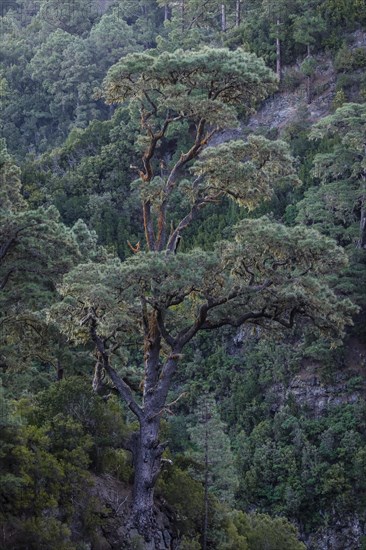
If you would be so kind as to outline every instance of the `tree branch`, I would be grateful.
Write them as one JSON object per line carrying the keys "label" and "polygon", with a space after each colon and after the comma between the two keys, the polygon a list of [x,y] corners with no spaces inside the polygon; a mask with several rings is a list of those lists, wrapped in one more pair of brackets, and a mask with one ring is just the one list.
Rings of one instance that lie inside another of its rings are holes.
{"label": "tree branch", "polygon": [[19,233],[23,231],[31,225],[26,225],[16,230],[7,241],[0,246],[0,262],[3,260],[9,251],[12,245],[16,243],[17,235],[18,237]]}
{"label": "tree branch", "polygon": [[163,366],[159,381],[155,388],[154,394],[151,395],[151,400],[149,406],[150,410],[152,411],[152,415],[155,415],[157,410],[159,415],[165,405],[169,389],[170,389],[172,378],[177,368],[178,362],[181,357],[180,353],[181,349],[178,344],[174,349]]}
{"label": "tree branch", "polygon": [[14,267],[8,270],[8,271],[3,278],[0,284],[0,290],[3,290],[5,287],[12,273],[16,271],[16,270]]}
{"label": "tree branch", "polygon": [[215,200],[210,197],[197,198],[190,211],[179,223],[176,229],[170,234],[166,247],[166,252],[169,253],[174,252],[176,248],[177,241],[182,231],[188,227],[197,217],[200,210]]}
{"label": "tree branch", "polygon": [[97,323],[95,316],[91,316],[90,331],[91,338],[95,345],[103,361],[103,367],[116,387],[119,393],[130,409],[140,421],[142,419],[143,411],[134,399],[131,388],[128,385],[117,373],[110,364],[108,352],[105,348],[105,344],[101,337],[97,333]]}
{"label": "tree branch", "polygon": [[159,213],[158,224],[159,228],[157,242],[157,250],[162,251],[166,244],[166,218],[168,202],[168,199],[175,185],[177,177],[185,165],[197,157],[205,145],[206,145],[217,130],[216,128],[205,135],[205,129],[206,121],[202,117],[197,124],[196,131],[195,140],[192,146],[186,153],[182,153],[179,159],[171,170],[164,189],[164,199],[161,204]]}
{"label": "tree branch", "polygon": [[157,320],[160,332],[167,344],[171,346],[172,347],[176,344],[174,339],[167,330],[164,321],[163,315],[160,309],[158,310],[157,311]]}
{"label": "tree branch", "polygon": [[278,323],[287,328],[293,328],[296,314],[300,312],[298,308],[294,308],[290,311],[288,320],[280,317],[280,316],[271,314],[266,312],[265,307],[260,311],[254,312],[252,311],[248,312],[240,317],[235,319],[231,318],[224,318],[219,321],[215,322],[207,321],[201,326],[201,330],[212,330],[226,326],[231,326],[237,328],[246,322],[251,320],[262,319],[269,319]]}
{"label": "tree branch", "polygon": [[154,250],[155,246],[155,238],[153,224],[151,214],[151,201],[147,201],[143,203],[143,219],[145,235],[149,251]]}

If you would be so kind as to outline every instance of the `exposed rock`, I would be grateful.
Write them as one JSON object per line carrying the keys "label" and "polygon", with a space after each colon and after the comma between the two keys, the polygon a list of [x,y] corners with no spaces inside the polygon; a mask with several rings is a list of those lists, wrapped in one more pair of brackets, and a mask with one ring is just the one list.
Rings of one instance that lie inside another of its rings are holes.
{"label": "exposed rock", "polygon": [[332,382],[324,382],[323,369],[320,363],[313,361],[303,361],[301,370],[292,378],[288,384],[279,383],[272,386],[268,392],[268,399],[272,404],[273,413],[279,410],[289,399],[293,399],[298,404],[306,409],[315,416],[320,416],[329,407],[358,402],[366,397],[366,380],[365,376],[366,358],[366,345],[356,338],[351,338],[345,346],[345,355],[342,368],[332,376]]}
{"label": "exposed rock", "polygon": [[[300,62],[295,66],[288,68],[288,72],[293,71],[299,76],[299,85],[296,90],[276,93],[259,107],[258,112],[250,117],[247,123],[241,124],[235,129],[226,130],[214,136],[210,142],[210,146],[216,146],[231,140],[245,138],[249,133],[272,130],[276,130],[280,135],[288,125],[296,121],[301,117],[311,123],[315,122],[330,113],[335,94],[336,76],[332,61],[325,54],[316,55],[317,69],[312,82],[313,100],[308,104],[306,78],[300,74]],[[359,37],[359,41],[364,39]]]}
{"label": "exposed rock", "polygon": [[350,45],[354,48],[366,47],[366,32],[363,30],[359,30],[355,32],[354,32],[352,36],[352,45]]}
{"label": "exposed rock", "polygon": [[329,527],[325,527],[321,529],[313,535],[310,536],[306,542],[308,550],[357,550],[361,548],[361,545],[360,541],[365,532],[366,525],[364,519],[362,522],[358,516],[347,516],[342,518],[338,517],[330,520]]}
{"label": "exposed rock", "polygon": [[300,112],[302,118],[312,123],[329,114],[335,93],[336,74],[332,63],[330,59],[324,55],[320,55],[316,57],[317,69],[312,82],[313,98],[308,104],[306,80],[300,76],[300,63],[294,67],[288,69],[297,72],[300,77],[300,83],[296,90],[292,92],[284,92],[276,94],[265,102],[256,115],[252,116],[248,124],[248,128],[252,131],[257,131],[261,129],[276,129],[280,134],[288,125],[298,120]]}
{"label": "exposed rock", "polygon": [[[350,392],[347,383],[350,374],[340,374],[336,375],[334,384],[324,384],[316,373],[318,365],[312,365],[312,369],[308,369],[307,373],[310,376],[304,376],[304,371],[293,378],[287,387],[282,384],[277,384],[271,388],[269,395],[273,394],[277,397],[271,401],[273,401],[272,409],[274,413],[281,408],[289,399],[293,399],[297,404],[305,408],[315,416],[320,416],[325,410],[331,406],[336,406],[349,403],[354,403],[360,400],[361,396],[360,392]],[[313,375],[309,374],[313,368]]]}
{"label": "exposed rock", "polygon": [[[285,69],[284,78],[286,78],[286,74],[295,74],[298,80],[298,85],[295,90],[276,93],[259,107],[258,112],[249,118],[247,124],[242,124],[236,129],[227,130],[216,135],[210,142],[210,146],[215,146],[234,139],[242,139],[251,132],[275,130],[280,136],[287,126],[300,119],[306,120],[310,123],[314,123],[330,113],[336,90],[336,72],[329,56],[325,54],[315,56],[317,68],[312,81],[312,100],[308,104],[306,78],[300,73],[301,60],[295,65]],[[366,32],[358,30],[349,37],[351,49],[358,48],[366,46]]]}

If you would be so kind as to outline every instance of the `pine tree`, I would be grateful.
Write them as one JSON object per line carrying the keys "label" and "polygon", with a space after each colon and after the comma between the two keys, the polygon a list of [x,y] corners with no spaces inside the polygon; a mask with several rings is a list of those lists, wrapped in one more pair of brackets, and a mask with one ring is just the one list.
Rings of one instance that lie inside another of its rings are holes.
{"label": "pine tree", "polygon": [[[137,145],[141,155],[141,165],[131,167],[139,176],[133,184],[141,199],[145,241],[130,244],[135,254],[123,263],[116,259],[76,267],[64,280],[60,288],[63,299],[53,309],[52,315],[58,326],[75,342],[93,341],[97,357],[95,377],[96,387],[103,387],[103,372],[107,374],[122,398],[139,422],[139,430],[132,435],[128,446],[133,455],[135,475],[133,501],[130,522],[149,540],[156,534],[153,510],[155,484],[161,469],[161,457],[167,444],[159,442],[160,419],[169,408],[168,395],[175,373],[184,359],[183,350],[199,331],[210,331],[226,325],[237,327],[247,322],[269,327],[274,324],[291,328],[298,317],[310,319],[324,331],[340,333],[355,309],[348,300],[339,300],[331,289],[329,276],[345,262],[345,255],[332,241],[305,227],[287,228],[266,218],[245,220],[236,227],[232,240],[217,243],[213,251],[190,250],[185,253],[179,251],[180,235],[197,219],[202,208],[217,203],[226,196],[251,209],[271,195],[272,189],[285,184],[299,184],[287,146],[281,142],[272,143],[263,138],[251,138],[248,143],[234,142],[209,148],[211,137],[222,128],[237,125],[238,108],[249,112],[276,87],[276,77],[255,55],[236,50],[205,48],[190,52],[180,50],[159,55],[151,52],[128,55],[110,70],[104,83],[104,95],[109,103],[128,102],[131,115],[141,124]],[[129,382],[130,360],[128,349],[140,349],[141,396]]]}
{"label": "pine tree", "polygon": [[207,548],[207,539],[209,527],[209,493],[214,494],[220,501],[229,505],[233,504],[236,489],[238,488],[238,478],[235,470],[233,454],[230,447],[230,441],[228,436],[225,432],[225,425],[220,418],[215,401],[212,397],[203,395],[198,407],[195,415],[198,422],[189,431],[194,448],[192,453],[192,457],[204,464],[204,515],[203,538],[203,548]]}
{"label": "pine tree", "polygon": [[0,140],[0,316],[1,338],[1,361],[5,370],[11,367],[20,367],[31,362],[36,358],[42,362],[56,363],[54,352],[63,339],[48,331],[44,309],[56,299],[56,284],[61,281],[62,276],[75,264],[88,258],[100,258],[95,237],[82,222],[77,223],[74,231],[60,222],[60,217],[55,207],[29,209],[21,193],[20,171],[6,150],[5,140]]}

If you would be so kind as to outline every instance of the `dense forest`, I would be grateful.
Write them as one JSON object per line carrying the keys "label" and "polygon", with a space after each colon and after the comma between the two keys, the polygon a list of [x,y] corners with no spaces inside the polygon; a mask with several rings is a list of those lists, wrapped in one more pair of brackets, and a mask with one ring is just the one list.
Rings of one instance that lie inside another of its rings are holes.
{"label": "dense forest", "polygon": [[1,550],[94,550],[125,549],[170,550],[365,550],[366,546],[366,3],[362,0],[5,0],[0,11],[0,542]]}

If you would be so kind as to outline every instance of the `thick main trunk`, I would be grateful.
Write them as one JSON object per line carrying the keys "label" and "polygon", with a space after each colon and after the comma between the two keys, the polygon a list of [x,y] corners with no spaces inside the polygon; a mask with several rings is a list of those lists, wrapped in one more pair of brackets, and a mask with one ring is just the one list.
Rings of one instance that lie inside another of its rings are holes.
{"label": "thick main trunk", "polygon": [[130,522],[147,541],[154,540],[157,533],[157,527],[154,512],[154,489],[161,467],[161,455],[163,450],[159,443],[158,437],[160,420],[158,416],[151,420],[145,419],[141,421],[139,434],[136,440],[134,452],[134,474],[133,498]]}
{"label": "thick main trunk", "polygon": [[160,467],[162,448],[159,444],[160,411],[155,406],[153,397],[156,392],[159,375],[159,359],[161,344],[161,338],[156,316],[157,315],[144,311],[145,344],[145,370],[143,400],[143,414],[139,420],[140,428],[135,440],[133,452],[134,458],[134,481],[131,523],[146,540],[153,540],[156,529],[153,509],[154,503],[154,489],[157,478],[160,472]]}

